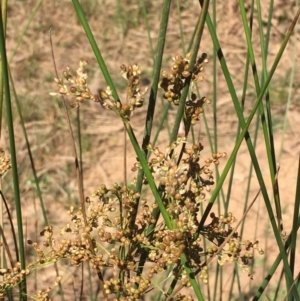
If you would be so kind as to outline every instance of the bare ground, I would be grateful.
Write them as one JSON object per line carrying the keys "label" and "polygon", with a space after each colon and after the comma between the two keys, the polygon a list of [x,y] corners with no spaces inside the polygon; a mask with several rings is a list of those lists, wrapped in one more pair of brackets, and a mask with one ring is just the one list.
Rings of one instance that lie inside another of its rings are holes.
{"label": "bare ground", "polygon": [[[60,73],[67,65],[76,70],[80,59],[86,59],[89,63],[90,84],[93,91],[106,86],[102,76],[99,72],[92,51],[82,28],[78,22],[71,1],[44,1],[28,29],[10,64],[14,84],[21,103],[23,113],[50,219],[53,224],[61,225],[67,221],[63,208],[68,208],[71,203],[77,202],[77,186],[69,135],[60,100],[49,96],[49,92],[56,90],[49,38],[49,31],[52,27],[52,39],[57,67]],[[83,3],[89,22],[108,67],[122,96],[125,86],[119,73],[119,67],[122,63],[127,64],[138,63],[143,71],[145,83],[150,79],[152,71],[152,56],[140,2],[125,0],[118,6],[117,1],[87,1]],[[299,65],[299,57],[293,58],[295,49],[299,49],[299,42],[293,38],[288,45],[273,80],[271,98],[275,130],[275,147],[280,168],[279,175],[280,191],[285,213],[283,217],[286,233],[291,229],[292,211],[294,201],[300,140],[299,125],[300,117],[298,100],[300,93],[299,86],[300,78],[299,67],[295,71],[295,77],[287,119],[287,129],[283,130],[284,118],[289,92],[289,79],[294,64]],[[122,124],[114,114],[93,103],[87,103],[81,106],[85,192],[88,196],[102,183],[110,184],[123,180],[123,151],[124,145]],[[218,30],[221,46],[236,87],[238,96],[242,95],[243,72],[247,53],[238,7],[236,1],[228,0],[217,5]],[[208,98],[212,98],[213,93],[217,94],[219,150],[230,154],[234,144],[237,120],[229,93],[218,64],[218,86],[215,92],[212,86],[212,64],[208,64],[204,73],[205,81],[199,88]],[[31,180],[33,179],[25,143],[17,114],[15,114],[16,138],[21,176],[22,198],[28,238],[36,235],[33,216],[41,227],[42,221],[39,206],[33,206],[37,201]],[[254,236],[265,246],[268,256],[268,263],[271,263],[278,250],[274,242],[263,201],[259,199],[247,217],[246,235]],[[273,61],[295,12],[293,1],[275,1],[275,6],[268,57],[269,67]],[[239,218],[243,209],[251,160],[244,143],[239,152],[236,164],[230,210]],[[18,39],[35,5],[34,1],[16,1],[10,3],[8,12],[7,47],[8,57],[12,55],[17,44]],[[179,30],[179,23],[175,2],[171,6],[171,12],[164,59],[164,68],[169,69],[172,56],[183,53]],[[183,46],[186,50],[200,11],[198,1],[181,1],[181,19],[184,36]],[[161,6],[161,1],[148,1],[147,6],[151,38],[154,48],[157,42]],[[260,165],[266,179],[270,178],[262,132],[259,131],[256,150]],[[141,139],[144,123],[146,106],[132,118],[137,138]],[[208,53],[209,58],[213,56],[213,46],[206,27],[199,51]],[[257,22],[254,22],[253,37],[257,66],[261,70],[259,38]],[[203,119],[197,127],[201,143],[205,146],[203,158],[210,155],[209,145],[206,141]],[[246,98],[246,112],[249,112],[255,100],[255,90],[253,80]],[[128,148],[128,178],[134,177],[130,169],[135,159],[133,150]],[[250,193],[253,198],[260,187],[253,172]],[[209,129],[213,130],[212,105],[205,108]],[[167,131],[163,131],[159,138],[159,145],[167,144],[168,139]],[[262,6],[263,18],[266,23],[269,1],[263,1]],[[3,127],[2,146],[8,148],[6,128]],[[253,234],[254,224],[258,218],[260,225],[258,233]],[[242,275],[243,287],[247,290],[248,278]],[[263,263],[258,263],[257,281],[261,279],[260,268]],[[76,112],[72,110],[71,117],[75,120]],[[229,284],[224,280],[226,293]],[[269,183],[268,190],[272,189],[273,184]],[[220,165],[221,170],[225,164],[225,160]],[[158,114],[156,124],[160,120]]]}

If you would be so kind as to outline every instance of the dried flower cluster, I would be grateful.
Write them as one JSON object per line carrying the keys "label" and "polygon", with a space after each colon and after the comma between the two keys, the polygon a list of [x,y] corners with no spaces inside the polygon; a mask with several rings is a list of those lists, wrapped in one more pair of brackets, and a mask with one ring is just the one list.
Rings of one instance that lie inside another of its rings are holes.
{"label": "dried flower cluster", "polygon": [[0,271],[0,275],[3,276],[3,280],[4,279],[2,283],[0,283],[0,294],[5,292],[4,291],[8,288],[13,287],[19,283],[23,278],[25,275],[29,275],[31,271],[31,267],[29,267],[25,270],[22,270],[21,267],[21,263],[18,262],[12,269],[7,269],[1,268]]}
{"label": "dried flower cluster", "polygon": [[[10,269],[6,269],[2,268],[0,270],[0,276],[3,277],[3,281],[0,282],[0,298],[2,298],[7,290],[12,288],[18,285],[24,278],[28,276],[46,263],[52,263],[56,260],[59,260],[64,257],[58,256],[56,258],[51,258],[51,256],[46,256],[43,250],[39,248],[37,243],[34,243],[30,240],[27,242],[34,247],[38,256],[38,260],[35,262],[27,265],[26,269],[21,269],[21,263],[17,262],[14,267]],[[43,291],[38,291],[35,296],[36,299],[45,301],[49,300],[49,294],[53,288],[49,287]],[[61,276],[57,276],[54,286],[56,287],[62,278]],[[45,247],[48,243],[44,243]]]}
{"label": "dried flower cluster", "polygon": [[[254,251],[263,252],[258,246],[258,242],[244,241],[233,230],[234,216],[229,212],[227,216],[211,214],[211,222],[200,227],[200,208],[214,182],[211,164],[219,164],[219,159],[225,157],[226,153],[217,153],[205,160],[201,160],[202,143],[189,145],[185,138],[179,138],[163,150],[150,144],[148,149],[152,156],[149,162],[149,168],[158,187],[163,204],[172,223],[169,227],[160,219],[160,211],[154,199],[147,197],[147,181],[144,182],[145,191],[139,192],[127,186],[115,183],[111,188],[101,185],[90,198],[86,198],[87,216],[83,216],[82,209],[71,207],[69,211],[70,221],[60,232],[63,238],[59,239],[54,235],[52,227],[48,226],[40,233],[45,239],[42,247],[36,242],[29,241],[37,254],[37,261],[29,266],[27,271],[2,271],[5,280],[0,289],[1,293],[6,288],[17,284],[23,275],[30,273],[37,267],[64,259],[68,260],[70,265],[78,266],[87,260],[96,271],[106,271],[103,286],[105,295],[114,300],[129,301],[142,299],[154,289],[164,290],[163,285],[158,285],[157,279],[169,276],[166,282],[174,281],[186,287],[190,286],[189,276],[181,262],[183,253],[190,267],[199,273],[199,277],[204,283],[208,282],[207,260],[218,254],[218,262],[222,265],[228,262],[235,262],[251,277],[248,265],[252,260]],[[81,62],[75,77],[68,67],[64,74],[64,79],[55,79],[59,86],[59,94],[72,96],[74,100],[71,104],[74,108],[87,99],[98,101],[104,106],[114,111],[120,116],[129,120],[135,108],[141,107],[144,101],[143,94],[139,91],[140,77],[140,70],[137,65],[121,66],[121,73],[128,83],[127,98],[124,104],[114,99],[111,89],[100,90],[98,96],[92,95],[87,85],[87,75],[84,71],[85,62]],[[204,53],[191,70],[190,65],[190,54],[185,57],[176,56],[170,74],[163,70],[160,85],[164,91],[164,98],[176,105],[178,104],[187,78],[197,82],[202,80],[203,64],[208,62]],[[194,124],[203,111],[203,104],[208,101],[205,97],[198,99],[192,91],[190,98],[185,104],[185,113]],[[36,295],[38,300],[49,301],[50,287]],[[191,297],[179,294],[171,300],[190,301]],[[132,170],[136,170],[141,167],[138,161]],[[224,243],[225,247],[219,247]]]}
{"label": "dried flower cluster", "polygon": [[[184,58],[180,55],[176,55],[173,59],[174,63],[169,74],[164,69],[162,72],[162,76],[160,86],[164,91],[163,97],[169,102],[178,105],[180,100],[182,90],[185,86],[186,80],[187,78],[191,78],[192,82],[198,82],[203,81],[204,77],[200,74],[204,69],[204,64],[208,62],[207,56],[204,52],[201,57],[197,59],[191,73],[190,59],[191,55],[189,52]],[[203,112],[203,107],[202,109],[204,103],[211,103],[206,97],[202,97],[201,99],[197,99],[197,95],[193,92],[191,93],[190,99],[186,101],[185,106],[185,110],[186,116],[191,117],[191,123],[194,124],[199,120],[200,116]]]}
{"label": "dried flower cluster", "polygon": [[129,107],[130,111],[132,111],[136,108],[138,108],[142,106],[144,101],[144,96],[147,91],[147,87],[143,92],[141,92],[139,87],[140,83],[140,77],[141,71],[138,65],[137,64],[125,66],[124,64],[120,66],[122,75],[127,82],[128,83],[127,94],[127,104]]}
{"label": "dried flower cluster", "polygon": [[87,100],[98,101],[98,95],[93,95],[90,90],[87,84],[87,80],[88,76],[85,70],[87,63],[86,61],[80,61],[79,67],[76,71],[76,76],[74,73],[68,66],[63,73],[63,79],[56,78],[53,80],[57,83],[59,87],[58,92],[53,92],[49,94],[54,96],[60,94],[60,95],[69,96],[73,99],[70,103],[70,107],[78,107],[83,101]]}
{"label": "dried flower cluster", "polygon": [[100,89],[99,94],[99,100],[101,104],[105,107],[110,109],[120,114],[127,119],[131,119],[130,118],[135,108],[140,108],[143,104],[144,100],[144,96],[147,91],[145,88],[143,92],[141,92],[139,87],[140,83],[140,75],[141,71],[137,64],[125,66],[124,64],[120,66],[122,75],[127,82],[127,99],[125,103],[116,102],[112,96],[112,92],[109,86],[105,91]]}
{"label": "dried flower cluster", "polygon": [[[180,162],[178,162],[178,156],[174,151],[179,144],[186,144],[186,139],[183,137],[177,139],[169,148],[168,146],[163,154],[157,147],[153,148],[151,144],[147,147],[153,154],[154,158],[150,160],[149,165],[154,175],[154,178],[158,180],[160,184],[165,186],[165,190],[169,197],[176,199],[180,208],[182,202],[190,202],[192,200],[199,205],[205,198],[205,190],[210,192],[210,186],[214,184],[213,179],[213,172],[209,168],[212,163],[218,164],[218,159],[227,155],[224,153],[213,154],[213,157],[206,160],[203,166],[200,166],[200,153],[203,149],[203,147],[200,143],[191,146],[191,148],[183,147],[184,156],[182,156]],[[180,209],[178,208],[174,208],[175,211]]]}
{"label": "dried flower cluster", "polygon": [[[143,199],[137,191],[128,187],[115,184],[109,189],[103,184],[95,191],[92,198],[86,198],[87,210],[87,225],[86,227],[81,209],[70,208],[69,213],[71,222],[61,229],[60,234],[69,238],[58,239],[54,234],[52,227],[48,226],[40,233],[45,239],[41,248],[36,242],[30,242],[37,254],[37,262],[29,266],[26,274],[31,273],[37,266],[52,263],[66,258],[71,266],[77,266],[88,260],[94,269],[111,269],[111,274],[104,281],[105,293],[110,296],[120,296],[113,300],[124,300],[128,301],[141,298],[151,290],[156,279],[168,270],[172,270],[173,279],[177,279],[179,283],[185,286],[189,286],[189,279],[181,263],[180,257],[184,252],[191,267],[198,268],[204,264],[199,275],[203,282],[207,284],[208,278],[207,270],[204,259],[215,255],[219,246],[232,231],[233,216],[230,212],[227,217],[211,214],[212,221],[201,229],[199,237],[195,238],[199,224],[199,208],[205,198],[205,194],[213,183],[213,177],[210,167],[212,163],[216,164],[226,154],[217,154],[200,165],[200,154],[203,147],[199,144],[184,148],[184,155],[178,165],[177,147],[187,143],[184,138],[179,138],[163,152],[156,148],[149,146],[153,156],[149,164],[154,177],[163,190],[162,196],[166,208],[174,224],[174,229],[168,229],[164,223],[158,223],[157,206],[153,200]],[[218,256],[220,265],[230,261],[237,262],[249,276],[248,260],[252,258],[253,250],[261,251],[257,242],[242,241],[235,233]],[[14,274],[4,272],[6,287],[18,283],[24,273],[17,269]],[[36,296],[41,300],[49,301],[48,289],[41,292]],[[204,238],[212,243],[211,247],[204,249]],[[175,300],[193,300],[186,296],[179,295]],[[91,248],[95,251],[92,255]]]}
{"label": "dried flower cluster", "polygon": [[[47,287],[46,289],[37,291],[37,293],[32,297],[36,300],[49,301],[51,301],[49,294],[51,293],[52,287]],[[62,278],[61,276],[58,276],[55,281],[54,286],[58,286],[58,285]]]}
{"label": "dried flower cluster", "polygon": [[[257,251],[261,255],[265,254],[258,244],[258,241],[252,242],[248,240],[244,241],[240,238],[236,232],[233,235],[226,244],[226,248],[223,249],[218,256],[218,261],[221,266],[229,262],[233,262],[237,263],[246,274],[252,279],[252,275],[249,267],[254,256],[254,251]],[[211,213],[210,216],[212,220],[210,224],[206,225],[201,232],[201,235],[205,237],[216,244],[207,250],[208,254],[212,256],[216,253],[218,248],[215,246],[220,246],[224,242],[225,238],[231,234],[233,230],[232,225],[235,219],[231,212],[226,218],[224,215],[217,216],[213,213]]]}
{"label": "dried flower cluster", "polygon": [[87,63],[86,61],[81,61],[79,67],[76,72],[76,77],[68,66],[63,73],[63,79],[54,78],[59,87],[58,92],[49,93],[54,96],[57,95],[71,96],[72,100],[70,104],[71,107],[78,107],[84,100],[90,100],[100,102],[103,107],[108,108],[125,118],[129,120],[135,108],[138,108],[142,106],[144,101],[144,96],[147,91],[145,88],[143,92],[141,92],[139,87],[140,83],[140,74],[141,72],[137,64],[125,66],[124,64],[120,66],[122,76],[126,79],[128,88],[127,89],[127,99],[125,103],[122,103],[118,100],[114,99],[112,91],[110,87],[108,87],[104,90],[100,89],[98,94],[92,94],[87,84],[87,80],[88,76],[85,70]]}

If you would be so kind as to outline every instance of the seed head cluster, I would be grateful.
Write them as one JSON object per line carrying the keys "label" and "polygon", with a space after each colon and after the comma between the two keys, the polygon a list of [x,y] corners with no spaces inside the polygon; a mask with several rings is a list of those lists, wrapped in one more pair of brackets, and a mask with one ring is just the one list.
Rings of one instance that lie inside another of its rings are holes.
{"label": "seed head cluster", "polygon": [[[195,239],[200,219],[200,205],[205,199],[206,193],[214,183],[212,172],[210,168],[211,164],[218,164],[220,158],[224,157],[225,153],[215,154],[201,165],[200,160],[200,154],[203,148],[200,143],[189,147],[185,139],[179,138],[162,152],[157,147],[149,146],[153,156],[149,163],[150,169],[158,185],[163,188],[163,202],[174,224],[173,230],[168,228],[163,222],[158,222],[156,215],[157,205],[152,199],[142,198],[140,193],[129,187],[115,183],[111,188],[101,185],[86,202],[87,210],[87,224],[85,224],[81,209],[72,206],[68,212],[71,220],[60,230],[60,235],[66,238],[58,239],[51,226],[47,226],[39,233],[44,239],[42,247],[36,242],[29,241],[36,252],[37,261],[28,267],[27,271],[21,271],[17,268],[14,274],[10,271],[1,273],[5,276],[6,287],[18,283],[24,273],[28,274],[38,267],[65,259],[73,266],[78,266],[88,261],[94,270],[111,271],[104,281],[105,293],[109,296],[120,296],[113,300],[129,300],[140,299],[153,289],[154,282],[171,269],[173,278],[186,287],[190,287],[189,278],[181,264],[181,255],[185,254],[191,267],[196,269],[202,265],[199,276],[205,284],[208,280],[208,272],[205,262],[205,258],[215,256],[219,245],[231,234],[234,218],[232,214],[217,216],[211,213],[211,222],[202,228],[199,236]],[[253,259],[253,250],[261,251],[258,247],[258,242],[242,241],[235,233],[218,256],[220,265],[229,262],[237,262],[246,273],[250,275],[248,264]],[[49,295],[50,288],[36,293],[40,300],[50,301]],[[176,149],[184,144],[184,153],[179,164]],[[185,296],[178,295],[176,300],[192,300]],[[211,247],[204,249],[204,239],[211,243]],[[142,262],[145,269],[139,269]]]}
{"label": "seed head cluster", "polygon": [[119,115],[129,120],[134,110],[141,107],[144,101],[144,96],[147,91],[146,87],[142,92],[139,87],[141,70],[137,64],[129,65],[127,66],[123,64],[120,67],[122,76],[124,77],[127,82],[127,93],[126,100],[123,104],[118,100],[114,99],[112,90],[109,86],[105,89],[99,89],[98,94],[92,94],[87,84],[88,75],[85,69],[87,65],[87,61],[80,61],[79,67],[76,71],[76,75],[68,66],[63,72],[63,76],[61,79],[57,78],[53,78],[58,85],[58,92],[52,92],[49,94],[53,96],[60,95],[71,97],[70,107],[78,107],[83,101],[88,100],[99,102],[104,107],[112,110]]}
{"label": "seed head cluster", "polygon": [[[111,188],[103,184],[86,200],[86,217],[81,208],[70,207],[68,212],[70,220],[60,231],[60,236],[56,234],[51,226],[46,226],[40,234],[44,239],[43,243],[28,241],[35,251],[37,259],[35,263],[29,265],[27,271],[21,271],[18,265],[14,271],[1,270],[5,280],[0,288],[0,292],[19,283],[23,276],[29,274],[39,267],[62,260],[67,260],[69,265],[77,267],[88,261],[94,270],[104,274],[103,289],[106,296],[105,300],[128,301],[144,299],[153,289],[164,290],[164,284],[158,284],[159,280],[168,278],[186,287],[190,286],[190,278],[181,262],[183,254],[190,268],[199,273],[199,277],[204,283],[208,283],[208,272],[207,261],[217,255],[220,266],[230,262],[237,263],[248,276],[252,278],[249,267],[255,252],[262,253],[257,241],[243,241],[233,229],[234,217],[232,213],[218,216],[214,213],[210,214],[211,221],[201,226],[201,206],[206,199],[214,184],[212,165],[219,165],[219,160],[225,157],[227,153],[216,153],[207,159],[202,158],[201,153],[204,147],[201,143],[189,144],[185,137],[179,137],[176,141],[163,149],[149,143],[148,151],[151,155],[148,163],[150,171],[157,186],[164,206],[171,221],[172,226],[166,224],[160,216],[160,211],[156,202],[148,193],[147,181],[144,177],[142,192],[136,191],[133,185],[113,184]],[[75,76],[68,67],[63,74],[63,79],[54,79],[59,86],[59,94],[72,96],[71,106],[76,107],[85,100],[99,101],[102,106],[110,109],[129,121],[133,111],[143,105],[145,91],[140,93],[140,70],[138,65],[121,65],[121,73],[127,82],[126,102],[114,99],[112,89],[100,90],[98,95],[93,95],[87,85],[87,73],[83,70],[87,62],[81,62]],[[160,86],[164,91],[163,97],[173,104],[178,105],[187,80],[198,82],[203,80],[201,73],[207,60],[206,54],[202,55],[191,69],[190,62],[190,53],[185,57],[176,55],[170,74],[163,70]],[[191,91],[190,98],[185,103],[185,114],[190,117],[192,125],[198,120],[203,110],[203,104],[209,102],[205,97],[198,99],[195,93]],[[45,301],[49,301],[50,287],[37,293],[35,298]],[[189,296],[178,294],[171,300],[186,301],[193,300]],[[133,172],[142,167],[138,161],[134,166]]]}
{"label": "seed head cluster", "polygon": [[[182,91],[186,84],[186,81],[188,78],[192,80],[192,90],[195,82],[200,82],[204,80],[204,78],[201,74],[204,69],[204,64],[208,63],[207,56],[204,52],[201,57],[197,59],[197,60],[193,68],[191,70],[190,61],[191,54],[189,52],[184,58],[180,55],[176,55],[173,59],[174,62],[169,73],[163,69],[161,76],[160,87],[164,90],[163,97],[169,102],[178,105],[180,100]],[[199,120],[200,116],[203,112],[203,103],[210,103],[210,100],[205,97],[198,99],[196,93],[191,92],[190,98],[185,103],[185,112],[186,116],[190,117],[192,125],[194,124]]]}
{"label": "seed head cluster", "polygon": [[139,87],[140,83],[140,77],[141,71],[138,65],[136,64],[125,66],[123,63],[120,67],[122,76],[127,82],[127,90],[126,101],[123,103],[115,101],[112,95],[112,92],[109,86],[106,90],[99,89],[99,101],[103,106],[112,110],[118,114],[120,114],[124,117],[129,120],[134,110],[143,106],[144,101],[144,97],[147,91],[146,87],[142,92]]}
{"label": "seed head cluster", "polygon": [[[252,279],[252,275],[250,271],[250,267],[254,256],[254,252],[257,251],[260,255],[264,254],[263,250],[259,247],[258,241],[252,242],[248,240],[243,241],[236,231],[227,242],[225,247],[218,255],[218,263],[222,266],[228,262],[232,262],[237,263],[246,274]],[[232,213],[228,213],[227,218],[223,215],[217,216],[212,212],[210,215],[211,219],[211,223],[205,225],[201,231],[201,235],[207,239],[215,244],[215,245],[207,249],[207,251],[210,256],[214,256],[218,250],[218,246],[220,246],[224,241],[233,231],[232,224],[234,223],[235,219]]]}
{"label": "seed head cluster", "polygon": [[[167,197],[176,200],[177,205],[173,204],[175,207],[172,208],[173,213],[169,212],[172,216],[175,212],[180,212],[183,210],[180,209],[183,204],[188,206],[190,212],[196,207],[199,207],[200,203],[205,199],[205,192],[210,191],[210,187],[214,184],[213,177],[213,173],[209,166],[213,163],[218,164],[220,158],[225,157],[226,153],[213,154],[212,158],[206,159],[203,165],[200,165],[200,154],[203,149],[202,143],[195,144],[188,148],[186,144],[186,138],[180,137],[166,149],[164,152],[160,151],[158,147],[154,147],[150,144],[147,148],[153,153],[153,158],[150,160],[149,165],[154,177],[160,185],[164,185]],[[184,144],[183,150],[183,154],[179,163],[178,162],[178,157],[175,151],[176,147]]]}
{"label": "seed head cluster", "polygon": [[98,95],[93,95],[90,90],[87,84],[87,80],[88,76],[85,70],[87,63],[86,61],[80,61],[79,67],[76,71],[76,76],[74,73],[68,66],[64,72],[63,70],[63,78],[59,79],[60,78],[53,78],[58,85],[58,92],[53,92],[49,94],[54,96],[59,94],[62,95],[71,97],[70,107],[77,107],[83,102],[87,100],[98,101]]}

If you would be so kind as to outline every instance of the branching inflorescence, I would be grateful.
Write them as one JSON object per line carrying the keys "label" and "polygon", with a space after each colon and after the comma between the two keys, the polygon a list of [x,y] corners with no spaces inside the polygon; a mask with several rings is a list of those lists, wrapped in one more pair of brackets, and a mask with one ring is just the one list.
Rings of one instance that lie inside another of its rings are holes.
{"label": "branching inflorescence", "polygon": [[[234,216],[230,213],[226,216],[210,213],[211,221],[198,232],[201,217],[200,210],[203,203],[214,182],[211,164],[218,164],[220,159],[225,157],[226,153],[216,153],[201,163],[202,144],[198,143],[190,145],[184,136],[179,138],[163,150],[149,143],[148,150],[152,155],[148,163],[151,173],[160,191],[164,205],[172,222],[173,228],[168,228],[163,220],[159,219],[158,207],[155,201],[148,196],[125,185],[115,184],[109,189],[103,183],[86,202],[87,210],[87,227],[83,218],[82,210],[71,207],[69,211],[70,221],[61,231],[61,235],[69,237],[59,240],[54,236],[52,227],[46,227],[40,234],[45,237],[44,248],[39,247],[36,242],[30,242],[36,251],[38,259],[35,265],[30,265],[30,271],[35,267],[60,260],[64,258],[69,260],[70,265],[77,266],[88,260],[94,269],[103,271],[111,270],[105,277],[104,286],[106,295],[114,294],[116,300],[133,300],[140,299],[154,288],[154,281],[160,274],[171,270],[173,278],[185,286],[189,286],[189,279],[181,264],[181,255],[185,254],[191,268],[200,268],[200,278],[207,284],[208,269],[205,263],[206,258],[216,256],[218,248],[233,231]],[[143,105],[145,91],[140,92],[140,70],[138,65],[121,66],[121,73],[128,83],[127,101],[123,104],[113,99],[111,89],[100,90],[98,95],[93,95],[87,85],[87,73],[83,70],[87,62],[81,62],[75,76],[68,67],[63,74],[63,79],[55,79],[59,87],[57,94],[71,97],[71,106],[75,107],[86,100],[93,100],[110,109],[129,121],[133,111]],[[184,58],[178,55],[174,59],[174,63],[169,74],[163,70],[160,84],[165,99],[175,105],[179,104],[181,93],[187,78],[191,78],[192,86],[203,79],[201,73],[207,60],[206,54],[202,54],[190,73],[189,54]],[[218,255],[218,262],[222,265],[228,262],[237,262],[251,278],[248,262],[252,260],[254,250],[262,251],[258,246],[258,242],[243,241],[235,232]],[[193,90],[185,104],[185,116],[191,119],[191,124],[197,123],[203,110],[203,103],[210,103],[206,96],[198,99]],[[174,300],[191,300],[190,297],[178,294]],[[204,240],[211,241],[211,246],[204,249]],[[140,163],[136,162],[133,170],[140,169]],[[40,292],[39,299],[49,300],[45,297],[41,298],[44,292]],[[2,284],[2,290],[6,287]]]}

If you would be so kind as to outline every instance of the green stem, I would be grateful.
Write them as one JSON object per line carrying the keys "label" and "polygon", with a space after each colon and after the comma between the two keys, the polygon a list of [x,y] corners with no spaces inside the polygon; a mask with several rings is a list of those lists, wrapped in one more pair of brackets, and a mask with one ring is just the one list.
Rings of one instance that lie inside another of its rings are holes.
{"label": "green stem", "polygon": [[[8,131],[9,135],[9,139],[11,158],[12,172],[14,191],[14,198],[16,209],[16,213],[18,229],[19,247],[20,256],[21,270],[25,270],[26,267],[25,256],[24,240],[22,222],[22,209],[21,205],[20,196],[18,174],[14,133],[13,120],[11,104],[10,92],[8,76],[8,68],[6,52],[5,38],[3,26],[2,16],[2,12],[0,10],[0,50],[2,65],[3,83],[5,98],[6,107],[7,123]],[[23,277],[20,286],[20,299],[25,301],[27,298],[26,277]]]}

